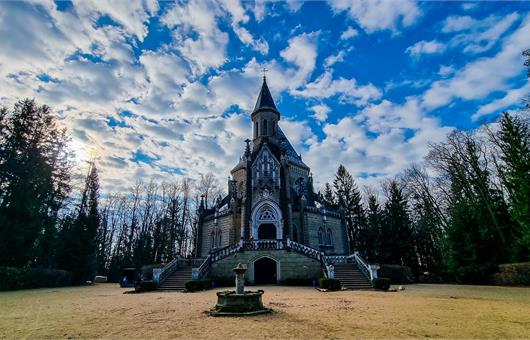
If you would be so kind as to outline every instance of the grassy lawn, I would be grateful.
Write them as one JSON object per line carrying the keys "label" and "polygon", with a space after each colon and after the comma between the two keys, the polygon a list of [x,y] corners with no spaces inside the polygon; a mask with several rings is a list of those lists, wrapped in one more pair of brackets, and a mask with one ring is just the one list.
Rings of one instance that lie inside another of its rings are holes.
{"label": "grassy lawn", "polygon": [[208,338],[215,339],[250,338],[266,339],[270,338],[327,339],[362,337],[392,338],[399,337],[474,338],[530,338],[530,288],[514,288],[483,286],[439,285],[407,285],[405,291],[392,293],[369,291],[350,291],[323,293],[310,288],[273,286],[260,287],[265,290],[264,299],[265,305],[274,309],[274,314],[243,318],[212,318],[202,312],[216,305],[215,291],[192,293],[162,293],[126,294],[115,284],[99,284],[94,286],[84,287],[42,289],[8,292],[0,292],[0,338],[159,338]]}

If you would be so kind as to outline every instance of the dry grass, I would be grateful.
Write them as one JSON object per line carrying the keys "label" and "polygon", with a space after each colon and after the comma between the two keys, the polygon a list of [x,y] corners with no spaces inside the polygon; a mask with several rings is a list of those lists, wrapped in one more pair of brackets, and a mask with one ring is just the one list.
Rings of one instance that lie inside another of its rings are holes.
{"label": "dry grass", "polygon": [[331,293],[322,293],[310,288],[272,286],[264,287],[264,303],[275,310],[274,314],[243,318],[213,318],[202,313],[216,303],[215,291],[192,293],[169,293],[121,294],[125,291],[112,284],[100,284],[86,287],[43,289],[0,293],[0,337],[15,338],[191,338],[231,339],[235,338],[330,339],[362,337],[379,338],[427,337],[446,338],[530,338],[530,289],[480,286],[436,285],[409,285],[404,292],[390,293],[370,291],[347,291]]}

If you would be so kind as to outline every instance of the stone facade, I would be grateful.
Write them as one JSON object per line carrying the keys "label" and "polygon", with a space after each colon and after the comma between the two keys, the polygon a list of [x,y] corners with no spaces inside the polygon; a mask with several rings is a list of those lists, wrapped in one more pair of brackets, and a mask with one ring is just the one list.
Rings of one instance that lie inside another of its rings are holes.
{"label": "stone facade", "polygon": [[[247,141],[238,163],[231,171],[231,178],[228,182],[228,196],[218,199],[214,207],[207,209],[201,200],[199,224],[198,256],[204,258],[238,242],[252,240],[290,240],[330,255],[341,255],[349,253],[347,238],[342,209],[326,202],[321,195],[314,192],[312,175],[309,168],[292,146],[278,124],[280,117],[264,78],[264,80],[257,102],[252,114],[253,139]],[[228,257],[211,265],[210,276],[230,276],[230,270],[239,262],[246,261],[249,267],[248,274],[250,282],[254,280],[254,264],[256,257],[264,256],[275,260],[278,280],[290,278],[308,278],[320,275],[320,262],[300,254],[283,250],[271,250],[254,253],[246,252],[238,254],[239,258],[232,260]],[[262,260],[264,268],[273,265]]]}
{"label": "stone facade", "polygon": [[277,281],[280,282],[287,279],[317,279],[323,275],[320,262],[295,252],[283,250],[273,251],[246,251],[226,258],[212,264],[210,271],[209,276],[213,278],[233,278],[234,275],[233,270],[239,263],[248,263],[248,269],[245,275],[245,279],[251,284],[255,283],[254,275],[255,271],[254,264],[256,260],[265,257],[269,257],[278,263],[277,269]]}

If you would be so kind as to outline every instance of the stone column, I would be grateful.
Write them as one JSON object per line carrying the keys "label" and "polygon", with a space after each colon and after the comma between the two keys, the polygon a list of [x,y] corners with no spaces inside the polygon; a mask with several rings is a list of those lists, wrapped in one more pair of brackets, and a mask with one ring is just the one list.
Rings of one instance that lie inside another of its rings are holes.
{"label": "stone column", "polygon": [[236,294],[244,294],[244,284],[245,278],[244,278],[247,267],[241,263],[238,263],[237,267],[233,269],[233,270],[235,274],[235,282]]}

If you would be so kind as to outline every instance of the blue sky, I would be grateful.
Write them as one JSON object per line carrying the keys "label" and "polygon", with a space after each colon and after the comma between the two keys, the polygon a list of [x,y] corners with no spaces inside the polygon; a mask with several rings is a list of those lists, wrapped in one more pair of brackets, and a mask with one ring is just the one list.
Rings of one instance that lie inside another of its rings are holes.
{"label": "blue sky", "polygon": [[375,185],[382,179],[397,175],[412,162],[420,162],[427,151],[429,142],[441,141],[454,128],[466,130],[494,121],[503,110],[517,108],[530,90],[521,52],[530,47],[530,2],[419,2],[400,0],[309,2],[289,1],[285,2],[195,1],[183,2],[129,1],[86,1],[75,2],[0,2],[0,83],[2,104],[10,105],[19,98],[32,97],[52,107],[60,121],[71,130],[79,164],[94,156],[98,160],[104,191],[124,191],[137,180],[177,180],[183,176],[196,178],[202,173],[213,172],[222,183],[244,150],[244,139],[251,136],[250,113],[259,91],[262,68],[267,68],[268,82],[282,116],[281,126],[306,163],[311,167],[318,187],[330,179],[341,162],[354,174],[361,185]]}

